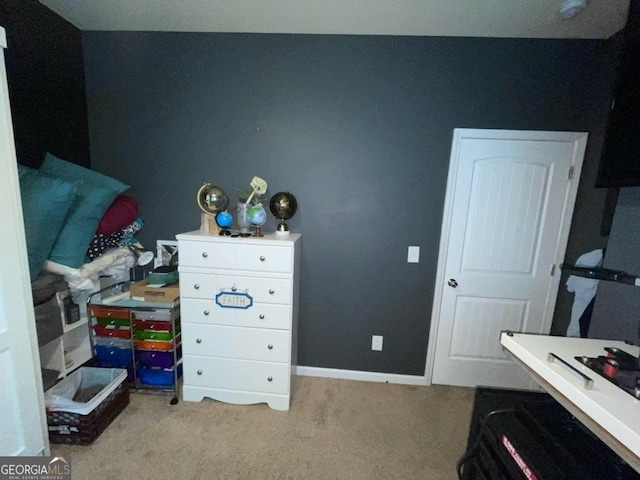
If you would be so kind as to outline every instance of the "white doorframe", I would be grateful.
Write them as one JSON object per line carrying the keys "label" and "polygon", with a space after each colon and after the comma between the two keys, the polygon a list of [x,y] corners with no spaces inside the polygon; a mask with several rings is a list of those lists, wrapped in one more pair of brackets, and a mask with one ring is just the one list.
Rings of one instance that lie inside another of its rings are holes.
{"label": "white doorframe", "polygon": [[[424,376],[426,385],[431,385],[434,363],[436,343],[438,333],[442,294],[445,283],[445,270],[453,205],[454,187],[458,171],[458,152],[463,138],[508,139],[518,135],[530,140],[538,139],[543,140],[574,141],[574,157],[576,161],[573,167],[573,181],[567,191],[565,198],[560,230],[554,256],[554,264],[558,269],[564,259],[584,157],[588,134],[584,132],[515,131],[511,130],[471,129],[454,129],[447,183],[439,249],[438,264],[435,284]],[[546,331],[550,331],[561,274],[558,272],[552,279],[552,286],[547,302],[547,314],[544,322]]]}
{"label": "white doorframe", "polygon": [[0,169],[3,173],[0,191],[2,202],[2,222],[0,258],[0,359],[4,368],[0,373],[3,418],[0,422],[0,434],[5,435],[4,442],[0,444],[0,456],[28,455],[46,455],[50,453],[34,311],[28,264],[21,199],[4,61],[4,50],[7,44],[5,30],[0,26]]}

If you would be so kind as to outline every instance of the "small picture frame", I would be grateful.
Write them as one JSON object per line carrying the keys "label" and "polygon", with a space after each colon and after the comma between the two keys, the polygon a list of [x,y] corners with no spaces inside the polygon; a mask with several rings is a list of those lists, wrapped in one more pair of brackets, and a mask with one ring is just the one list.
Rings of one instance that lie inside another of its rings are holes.
{"label": "small picture frame", "polygon": [[157,242],[155,259],[154,268],[165,265],[170,266],[178,266],[178,242],[169,240],[158,240]]}

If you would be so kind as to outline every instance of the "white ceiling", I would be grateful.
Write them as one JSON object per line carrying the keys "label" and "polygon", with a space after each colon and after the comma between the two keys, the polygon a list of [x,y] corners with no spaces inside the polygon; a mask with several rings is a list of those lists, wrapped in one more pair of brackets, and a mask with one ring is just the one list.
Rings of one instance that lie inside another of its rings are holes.
{"label": "white ceiling", "polygon": [[574,18],[561,20],[559,13],[562,0],[39,0],[45,5],[82,30],[131,31],[251,32],[256,33],[370,34],[391,35],[501,37],[556,38],[608,38],[622,28],[626,22],[629,0],[590,0],[586,9]]}

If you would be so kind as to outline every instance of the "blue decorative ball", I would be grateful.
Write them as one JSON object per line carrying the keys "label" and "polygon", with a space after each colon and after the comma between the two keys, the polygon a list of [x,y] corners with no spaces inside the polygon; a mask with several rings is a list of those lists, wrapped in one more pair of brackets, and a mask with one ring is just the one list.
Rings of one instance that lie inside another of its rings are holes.
{"label": "blue decorative ball", "polygon": [[231,226],[233,221],[232,215],[226,211],[222,212],[220,212],[216,215],[215,220],[218,225],[222,228],[227,228]]}

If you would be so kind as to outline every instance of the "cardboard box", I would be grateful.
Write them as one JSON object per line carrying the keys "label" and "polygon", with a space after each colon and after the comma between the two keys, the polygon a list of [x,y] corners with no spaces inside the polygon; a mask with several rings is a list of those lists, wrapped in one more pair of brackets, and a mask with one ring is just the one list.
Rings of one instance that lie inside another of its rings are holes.
{"label": "cardboard box", "polygon": [[159,287],[149,286],[147,279],[141,281],[132,283],[130,289],[130,295],[132,300],[140,300],[152,302],[157,302],[170,303],[177,299],[180,295],[179,284],[175,284]]}

